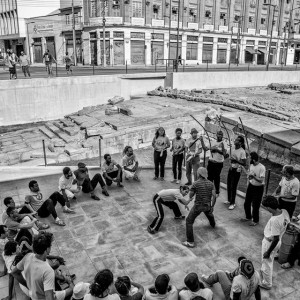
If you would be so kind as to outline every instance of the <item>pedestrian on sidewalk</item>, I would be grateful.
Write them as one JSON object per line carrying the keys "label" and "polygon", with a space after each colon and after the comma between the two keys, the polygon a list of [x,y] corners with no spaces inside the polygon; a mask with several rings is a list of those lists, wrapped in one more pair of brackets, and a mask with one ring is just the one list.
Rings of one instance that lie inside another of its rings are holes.
{"label": "pedestrian on sidewalk", "polygon": [[153,202],[157,213],[157,215],[151,224],[147,229],[149,233],[153,234],[158,232],[164,218],[164,214],[163,205],[168,207],[173,211],[174,215],[174,219],[182,219],[186,218],[182,214],[177,203],[174,201],[178,200],[181,203],[187,207],[189,202],[183,198],[189,193],[189,186],[182,186],[178,189],[168,189],[162,190],[156,194],[153,198]]}
{"label": "pedestrian on sidewalk", "polygon": [[29,71],[30,65],[30,60],[28,56],[26,55],[25,55],[24,51],[21,51],[21,53],[19,59],[20,64],[24,75],[26,78],[28,74],[29,79],[30,77],[31,79],[30,69]]}
{"label": "pedestrian on sidewalk", "polygon": [[102,190],[102,194],[106,196],[109,196],[104,179],[100,173],[95,174],[91,180],[89,174],[89,173],[85,163],[79,161],[78,165],[78,169],[74,171],[74,174],[76,178],[76,182],[78,187],[82,187],[82,192],[85,193],[90,193],[92,199],[96,200],[100,200],[100,198],[99,197],[95,195],[95,189],[98,183],[101,186]]}
{"label": "pedestrian on sidewalk", "polygon": [[208,174],[207,173],[207,168],[201,167],[197,170],[198,180],[194,182],[190,189],[189,200],[186,205],[190,203],[195,195],[195,200],[193,208],[190,211],[188,216],[186,220],[186,231],[187,241],[182,243],[184,246],[192,248],[195,247],[194,240],[193,229],[193,225],[197,217],[203,212],[206,216],[210,223],[211,227],[215,228],[215,219],[213,213],[213,209],[216,202],[216,197],[215,188],[212,182],[207,179]]}
{"label": "pedestrian on sidewalk", "polygon": [[226,151],[225,146],[223,140],[223,132],[218,130],[217,135],[217,140],[212,142],[210,152],[211,150],[211,155],[208,161],[207,169],[208,173],[208,180],[209,180],[214,183],[216,191],[216,197],[218,197],[220,193],[220,175],[223,167],[223,163],[226,155]]}
{"label": "pedestrian on sidewalk", "polygon": [[9,70],[10,80],[13,79],[17,79],[16,68],[16,62],[17,64],[16,56],[12,51],[11,49],[7,49],[7,55],[5,60]]}
{"label": "pedestrian on sidewalk", "polygon": [[[250,222],[249,226],[256,226],[259,222],[259,212],[260,206],[262,199],[264,190],[265,178],[266,169],[264,165],[259,162],[259,155],[255,152],[250,152],[250,167],[249,172],[247,172],[249,182],[248,183],[245,200],[244,205],[245,214],[245,218],[241,219],[242,222]],[[251,210],[251,205],[252,207],[252,213]]]}
{"label": "pedestrian on sidewalk", "polygon": [[181,137],[182,133],[182,129],[178,127],[175,131],[176,136],[172,141],[172,146],[170,150],[173,154],[172,161],[172,167],[174,179],[171,182],[179,184],[181,183],[182,173],[182,165],[184,157],[185,144],[185,140]]}
{"label": "pedestrian on sidewalk", "polygon": [[274,193],[274,196],[279,196],[278,200],[280,208],[288,211],[290,218],[292,218],[297,202],[297,198],[299,194],[299,181],[294,175],[294,170],[293,166],[289,165],[285,165],[282,170],[283,177],[282,178],[279,184]]}
{"label": "pedestrian on sidewalk", "polygon": [[167,148],[171,147],[170,146],[170,142],[169,139],[166,135],[165,130],[163,127],[159,127],[156,132],[152,142],[152,146],[154,149],[154,155],[155,173],[154,180],[157,180],[160,174],[160,180],[164,181],[165,169],[165,164],[167,156]]}
{"label": "pedestrian on sidewalk", "polygon": [[198,180],[197,179],[197,170],[199,169],[200,165],[200,154],[203,148],[205,150],[209,148],[207,148],[204,143],[203,138],[202,136],[198,137],[198,131],[194,128],[192,128],[190,134],[191,134],[191,138],[187,139],[185,146],[186,148],[186,176],[188,181],[187,181],[186,185],[191,185],[192,183],[192,171],[194,176],[194,181]]}
{"label": "pedestrian on sidewalk", "polygon": [[243,136],[238,136],[234,142],[235,148],[232,152],[232,154],[230,158],[231,164],[231,165],[228,172],[227,181],[227,192],[228,200],[223,203],[228,204],[229,204],[229,210],[233,210],[235,207],[235,202],[237,190],[238,185],[242,170],[243,169],[241,168],[246,166],[246,156],[244,138]]}
{"label": "pedestrian on sidewalk", "polygon": [[261,282],[260,286],[265,289],[271,289],[272,285],[273,265],[274,259],[281,245],[281,240],[283,235],[290,220],[288,212],[284,209],[280,209],[277,199],[273,196],[267,196],[262,202],[262,204],[266,210],[272,214],[272,216],[265,227],[264,232],[264,238],[262,241],[262,255],[261,278]]}
{"label": "pedestrian on sidewalk", "polygon": [[54,61],[56,64],[56,61],[52,54],[50,52],[48,48],[43,56],[43,59],[45,64],[47,75],[48,73],[48,79],[51,76],[53,76],[53,72],[52,65]]}
{"label": "pedestrian on sidewalk", "polygon": [[65,55],[64,59],[66,66],[67,75],[69,75],[70,72],[72,75],[72,71],[73,61],[71,57],[67,51],[66,53],[66,57]]}

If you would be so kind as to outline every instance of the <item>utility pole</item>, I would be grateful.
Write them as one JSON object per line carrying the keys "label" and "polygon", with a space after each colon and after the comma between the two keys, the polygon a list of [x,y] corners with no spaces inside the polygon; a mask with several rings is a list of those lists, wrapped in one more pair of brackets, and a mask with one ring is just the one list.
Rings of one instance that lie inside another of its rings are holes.
{"label": "utility pole", "polygon": [[169,40],[168,55],[168,62],[166,62],[169,66],[170,60],[170,56],[171,40],[171,21],[172,7],[171,9],[172,5],[172,0],[170,0],[169,5],[170,6],[169,13]]}
{"label": "utility pole", "polygon": [[236,62],[237,66],[239,66],[240,50],[240,46],[241,42],[240,37],[241,24],[242,16],[240,16],[238,22],[238,26],[237,41],[237,45],[236,58]]}
{"label": "utility pole", "polygon": [[105,25],[106,21],[105,16],[105,11],[107,4],[107,0],[103,0],[102,12],[102,16],[103,32],[103,63],[103,67],[106,67],[106,53],[105,36]]}
{"label": "utility pole", "polygon": [[73,39],[73,53],[74,63],[75,67],[77,64],[77,60],[76,43],[76,38],[75,23],[75,19],[74,4],[74,0],[72,0],[72,23]]}
{"label": "utility pole", "polygon": [[180,4],[181,6],[180,0],[179,0],[178,5],[177,20],[178,18],[177,23],[177,38],[176,53],[176,72],[178,72],[178,62],[179,64],[178,56],[179,52],[178,54],[179,50],[179,25],[180,9]]}
{"label": "utility pole", "polygon": [[284,37],[282,53],[281,62],[282,66],[285,62],[285,66],[286,64],[287,48],[286,45],[286,35],[287,27],[289,27],[285,25],[283,29],[284,31]]}

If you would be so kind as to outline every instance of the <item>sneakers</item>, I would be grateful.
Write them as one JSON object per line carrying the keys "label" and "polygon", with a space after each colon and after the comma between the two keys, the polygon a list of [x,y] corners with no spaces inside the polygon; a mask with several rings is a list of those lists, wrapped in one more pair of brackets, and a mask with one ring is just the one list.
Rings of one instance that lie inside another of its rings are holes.
{"label": "sneakers", "polygon": [[183,245],[189,248],[194,248],[195,246],[195,244],[193,243],[191,243],[187,241],[183,242],[182,241],[182,245]]}
{"label": "sneakers", "polygon": [[92,195],[91,198],[98,201],[101,199],[95,195]]}
{"label": "sneakers", "polygon": [[234,209],[236,205],[235,204],[231,204],[228,209],[231,210],[233,210]]}
{"label": "sneakers", "polygon": [[230,205],[230,203],[231,202],[227,201],[222,202],[227,205]]}
{"label": "sneakers", "polygon": [[164,177],[160,177],[160,181],[164,181]]}
{"label": "sneakers", "polygon": [[66,206],[63,210],[64,214],[65,213],[75,214],[75,211],[67,207]]}
{"label": "sneakers", "polygon": [[176,183],[177,184],[181,184],[181,180],[177,180]]}
{"label": "sneakers", "polygon": [[147,230],[150,234],[154,234],[158,232],[157,231],[153,229],[149,226],[148,225]]}
{"label": "sneakers", "polygon": [[212,285],[208,283],[208,279],[209,277],[205,275],[202,275],[201,277],[202,281],[208,285],[210,287],[212,287]]}
{"label": "sneakers", "polygon": [[174,217],[175,220],[184,220],[185,218],[186,217],[182,215],[178,217]]}
{"label": "sneakers", "polygon": [[109,196],[109,194],[107,190],[102,190],[102,194],[106,196]]}

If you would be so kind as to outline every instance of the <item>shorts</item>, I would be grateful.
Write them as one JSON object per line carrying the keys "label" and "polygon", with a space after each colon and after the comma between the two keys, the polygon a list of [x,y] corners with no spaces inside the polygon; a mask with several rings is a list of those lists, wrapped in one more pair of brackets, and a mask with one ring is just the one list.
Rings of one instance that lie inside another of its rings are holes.
{"label": "shorts", "polygon": [[[54,292],[55,296],[55,299],[58,300],[64,300],[66,296],[66,290],[61,290],[63,291],[56,291]],[[19,284],[20,287],[23,292],[27,297],[31,298],[32,294],[26,287],[21,284]]]}

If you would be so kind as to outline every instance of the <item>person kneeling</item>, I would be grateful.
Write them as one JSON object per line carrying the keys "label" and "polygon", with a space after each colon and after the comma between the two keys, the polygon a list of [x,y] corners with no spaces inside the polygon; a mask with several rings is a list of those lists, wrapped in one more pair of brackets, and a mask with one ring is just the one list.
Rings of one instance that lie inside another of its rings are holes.
{"label": "person kneeling", "polygon": [[173,210],[176,219],[182,219],[186,218],[182,215],[177,203],[175,201],[177,200],[187,207],[188,201],[183,198],[188,194],[189,190],[189,186],[181,186],[180,189],[170,189],[162,190],[154,196],[153,201],[155,208],[157,212],[157,217],[153,221],[148,227],[147,229],[149,233],[153,234],[159,231],[159,229],[164,219],[164,215],[163,204]]}
{"label": "person kneeling", "polygon": [[135,154],[133,152],[133,148],[130,146],[126,146],[123,153],[125,154],[123,157],[122,162],[123,170],[124,168],[125,179],[128,180],[132,178],[137,181],[139,181],[139,179],[138,175],[140,171],[139,164]]}
{"label": "person kneeling", "polygon": [[113,182],[116,182],[118,187],[123,187],[122,183],[121,185],[122,179],[122,169],[120,165],[114,160],[113,161],[110,155],[111,154],[105,154],[104,157],[105,162],[104,162],[102,167],[103,175],[108,186],[111,186]]}

